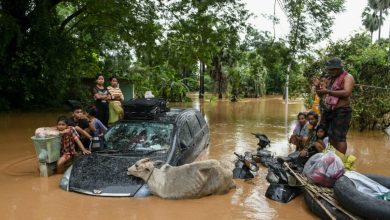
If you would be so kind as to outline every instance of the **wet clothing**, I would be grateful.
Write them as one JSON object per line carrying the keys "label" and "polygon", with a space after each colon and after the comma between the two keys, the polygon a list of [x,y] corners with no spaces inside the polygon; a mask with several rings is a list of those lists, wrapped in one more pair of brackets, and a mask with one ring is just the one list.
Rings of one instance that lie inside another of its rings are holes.
{"label": "wet clothing", "polygon": [[[74,127],[78,126],[79,127],[83,130],[89,128],[89,121],[87,119],[83,119],[75,120],[73,117],[68,120],[68,125]],[[90,145],[90,141],[89,138],[86,137],[81,135],[82,134],[78,134],[79,138],[85,147]]]}
{"label": "wet clothing", "polygon": [[89,123],[88,120],[84,119],[75,120],[73,117],[68,119],[68,125],[70,126],[74,126],[72,127],[78,126],[82,129],[84,130],[85,129],[89,127]]}
{"label": "wet clothing", "polygon": [[79,137],[74,127],[70,126],[67,128],[67,132],[64,133],[60,135],[62,135],[61,142],[61,155],[67,160],[71,158],[69,157],[76,155],[76,150],[75,141],[80,138]]}
{"label": "wet clothing", "polygon": [[293,135],[297,135],[303,137],[307,136],[308,134],[308,129],[307,124],[308,126],[307,122],[304,126],[301,126],[298,122],[295,128],[294,127]]}
{"label": "wet clothing", "polygon": [[104,95],[108,95],[109,93],[109,91],[105,88],[101,89],[96,86],[95,86],[93,90],[94,97],[95,101],[96,112],[97,114],[96,116],[107,128],[109,116],[108,102],[105,100],[97,99],[95,98],[95,94]]}
{"label": "wet clothing", "polygon": [[312,125],[308,125],[312,128],[308,128],[308,135],[307,133],[308,141],[308,146],[307,144],[306,148],[310,148],[310,147],[314,146],[315,143],[317,139],[316,133],[317,127],[318,126],[314,127]]}
{"label": "wet clothing", "polygon": [[350,124],[352,116],[352,111],[351,107],[345,107],[341,108],[338,108],[331,111],[326,122],[326,126],[328,127],[328,135],[331,140],[334,140],[340,142],[345,142],[346,140],[346,136],[349,129]]}
{"label": "wet clothing", "polygon": [[313,104],[311,108],[311,112],[312,111],[318,114],[319,115],[321,114],[320,107],[320,100],[321,100],[319,96],[316,94],[314,98],[314,100]]}
{"label": "wet clothing", "polygon": [[92,120],[92,125],[94,126],[95,130],[94,135],[93,133],[93,137],[97,137],[101,134],[104,134],[106,130],[107,132],[107,127],[105,126],[104,125],[99,119],[95,118],[96,119]]}
{"label": "wet clothing", "polygon": [[[335,91],[340,90],[343,88],[344,84],[344,79],[348,74],[349,73],[345,71],[337,77],[334,81],[331,86],[331,91]],[[333,110],[337,105],[339,101],[340,97],[339,97],[328,95],[326,98],[326,104]]]}

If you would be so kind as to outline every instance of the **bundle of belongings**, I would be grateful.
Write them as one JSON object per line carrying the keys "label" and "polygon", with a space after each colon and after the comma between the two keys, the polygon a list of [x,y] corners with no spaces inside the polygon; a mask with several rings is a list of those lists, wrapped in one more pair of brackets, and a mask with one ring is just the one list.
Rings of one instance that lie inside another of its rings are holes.
{"label": "bundle of belongings", "polygon": [[59,131],[55,128],[57,127],[40,127],[35,130],[35,137],[38,138],[47,138],[54,137],[59,135]]}
{"label": "bundle of belongings", "polygon": [[269,163],[268,166],[268,173],[266,177],[267,180],[270,184],[265,194],[266,197],[272,200],[281,202],[286,203],[293,199],[303,191],[303,186],[298,184],[297,179],[280,163]]}

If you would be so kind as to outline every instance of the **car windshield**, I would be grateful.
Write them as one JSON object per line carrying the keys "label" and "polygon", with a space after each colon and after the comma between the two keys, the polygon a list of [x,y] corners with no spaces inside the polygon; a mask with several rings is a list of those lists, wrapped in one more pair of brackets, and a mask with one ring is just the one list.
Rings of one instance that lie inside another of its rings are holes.
{"label": "car windshield", "polygon": [[107,149],[112,150],[119,151],[123,153],[130,153],[143,154],[155,152],[166,152],[170,146],[173,129],[173,124],[164,123],[148,122],[132,122],[128,123],[122,123],[114,125],[105,135],[105,142]]}

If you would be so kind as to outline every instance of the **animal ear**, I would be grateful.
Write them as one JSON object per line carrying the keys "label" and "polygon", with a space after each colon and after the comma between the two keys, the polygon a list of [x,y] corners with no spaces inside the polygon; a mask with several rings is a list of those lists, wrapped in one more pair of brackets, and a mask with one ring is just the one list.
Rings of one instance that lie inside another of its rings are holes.
{"label": "animal ear", "polygon": [[150,158],[144,158],[143,160],[142,158],[142,163],[145,163],[150,161]]}
{"label": "animal ear", "polygon": [[149,172],[149,171],[153,170],[154,166],[154,165],[149,159],[149,162],[148,163],[144,163],[143,167],[144,167],[145,170]]}
{"label": "animal ear", "polygon": [[153,165],[155,166],[153,167],[160,168],[164,163],[165,165],[165,162],[161,160],[156,160],[158,161],[154,161]]}

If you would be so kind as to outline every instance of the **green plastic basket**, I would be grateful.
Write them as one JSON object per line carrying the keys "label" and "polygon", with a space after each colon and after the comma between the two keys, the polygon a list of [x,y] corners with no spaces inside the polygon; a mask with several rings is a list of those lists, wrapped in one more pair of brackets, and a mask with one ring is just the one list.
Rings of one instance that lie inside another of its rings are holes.
{"label": "green plastic basket", "polygon": [[40,138],[33,136],[31,138],[34,144],[35,150],[39,161],[42,162],[51,163],[56,161],[60,158],[61,140],[61,136],[59,135],[54,137]]}

